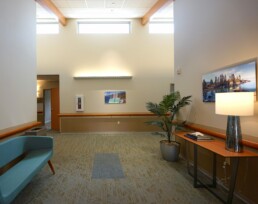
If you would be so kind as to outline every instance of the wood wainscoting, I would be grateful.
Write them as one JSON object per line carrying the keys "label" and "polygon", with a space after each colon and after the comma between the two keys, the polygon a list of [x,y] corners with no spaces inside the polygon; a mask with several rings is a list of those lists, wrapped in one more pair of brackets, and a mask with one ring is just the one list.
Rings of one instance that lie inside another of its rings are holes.
{"label": "wood wainscoting", "polygon": [[148,125],[144,122],[152,120],[157,120],[157,116],[153,114],[149,113],[141,113],[101,113],[73,114],[75,113],[67,114],[59,114],[60,120],[60,132],[64,133],[67,132],[145,132],[160,131],[160,129],[154,126]]}

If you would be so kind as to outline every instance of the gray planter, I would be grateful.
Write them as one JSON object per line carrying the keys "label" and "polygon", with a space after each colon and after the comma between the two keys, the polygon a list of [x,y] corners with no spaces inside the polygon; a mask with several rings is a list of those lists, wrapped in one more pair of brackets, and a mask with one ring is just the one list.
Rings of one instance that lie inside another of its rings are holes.
{"label": "gray planter", "polygon": [[37,127],[32,129],[31,129],[25,132],[24,135],[28,135],[39,136],[46,136],[46,129],[43,127]]}
{"label": "gray planter", "polygon": [[176,142],[167,143],[169,142],[167,140],[163,140],[161,141],[160,142],[160,148],[163,159],[165,159],[167,161],[173,162],[178,161],[179,157],[180,149],[180,143]]}

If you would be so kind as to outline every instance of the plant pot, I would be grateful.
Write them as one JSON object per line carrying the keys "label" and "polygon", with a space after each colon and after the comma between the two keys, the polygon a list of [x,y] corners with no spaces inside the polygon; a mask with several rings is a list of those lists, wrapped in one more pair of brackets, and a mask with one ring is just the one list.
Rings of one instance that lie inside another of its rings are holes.
{"label": "plant pot", "polygon": [[163,159],[165,159],[167,161],[173,162],[178,161],[180,150],[180,143],[174,141],[169,143],[167,140],[161,140],[160,143],[160,148]]}

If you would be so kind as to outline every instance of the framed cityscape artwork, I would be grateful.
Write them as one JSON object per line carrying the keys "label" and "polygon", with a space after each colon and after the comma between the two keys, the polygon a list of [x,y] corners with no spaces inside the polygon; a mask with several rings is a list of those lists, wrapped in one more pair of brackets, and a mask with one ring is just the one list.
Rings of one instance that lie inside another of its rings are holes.
{"label": "framed cityscape artwork", "polygon": [[206,74],[202,76],[202,84],[203,98],[203,102],[215,102],[215,93],[226,92],[256,92],[256,73],[257,59],[253,59],[247,61],[232,65]]}
{"label": "framed cityscape artwork", "polygon": [[124,91],[105,91],[104,96],[105,100],[105,104],[125,104],[126,102],[126,92]]}

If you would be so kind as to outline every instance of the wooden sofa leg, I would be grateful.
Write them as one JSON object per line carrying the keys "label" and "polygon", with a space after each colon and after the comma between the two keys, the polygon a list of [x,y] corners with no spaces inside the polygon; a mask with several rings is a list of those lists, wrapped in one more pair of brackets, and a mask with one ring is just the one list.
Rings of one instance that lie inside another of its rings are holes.
{"label": "wooden sofa leg", "polygon": [[48,164],[53,174],[55,174],[55,171],[53,166],[50,160],[49,159]]}

